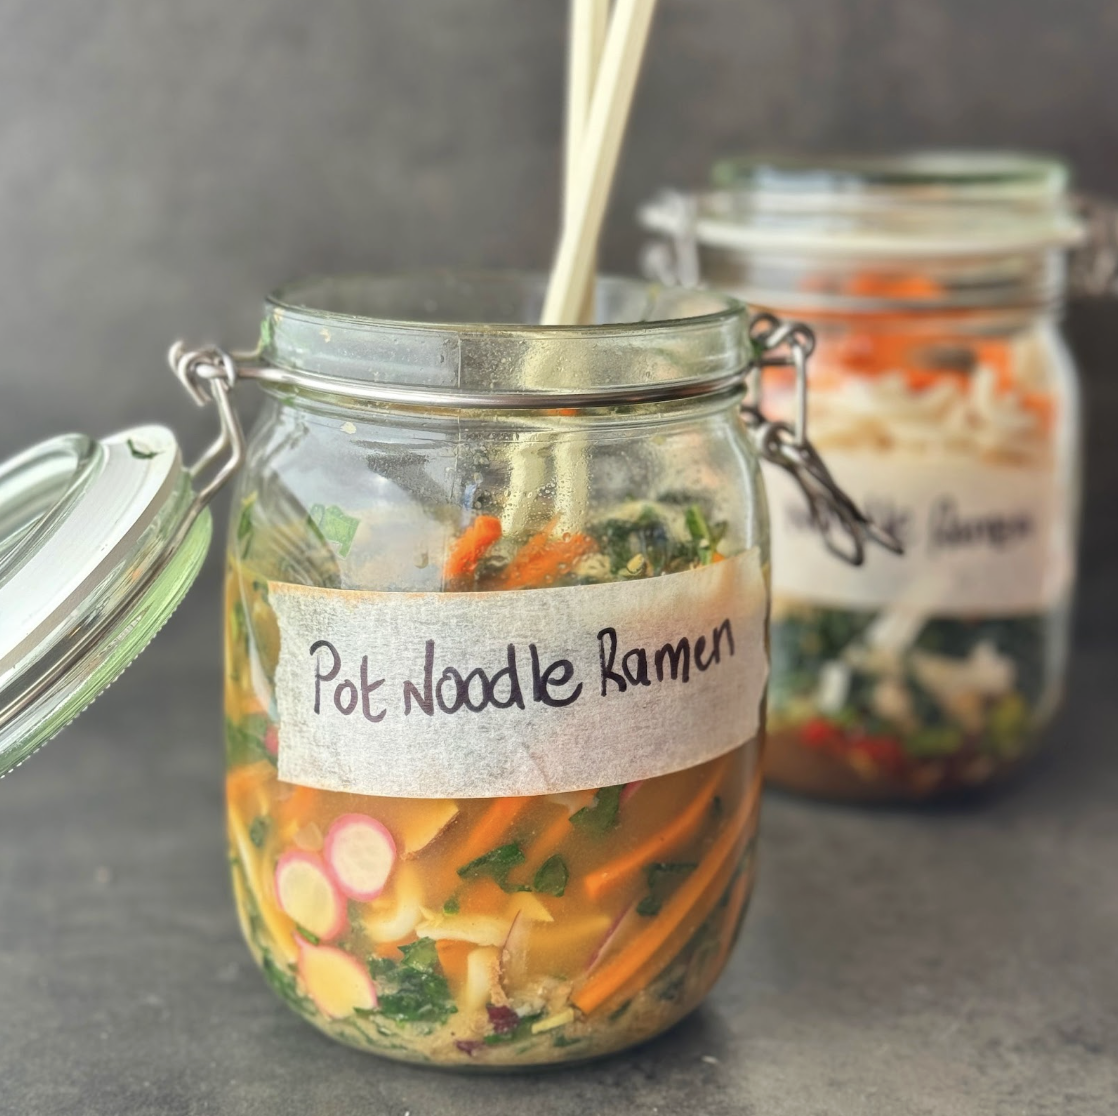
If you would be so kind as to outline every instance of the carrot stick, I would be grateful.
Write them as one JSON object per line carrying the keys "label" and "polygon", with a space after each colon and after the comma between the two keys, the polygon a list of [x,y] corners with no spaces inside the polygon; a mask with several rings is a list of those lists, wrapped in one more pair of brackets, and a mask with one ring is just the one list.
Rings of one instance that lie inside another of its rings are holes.
{"label": "carrot stick", "polygon": [[564,810],[561,816],[540,834],[536,841],[531,844],[526,850],[526,858],[533,864],[540,863],[553,853],[571,832],[570,815]]}
{"label": "carrot stick", "polygon": [[518,552],[503,572],[498,583],[503,589],[543,586],[554,580],[556,576],[569,571],[578,560],[596,549],[595,541],[582,533],[559,539],[552,539],[547,530],[534,536]]}
{"label": "carrot stick", "polygon": [[715,763],[714,769],[687,807],[642,844],[585,876],[584,886],[591,899],[598,900],[605,892],[660,858],[669,850],[693,834],[709,811],[714,793],[727,765],[727,756]]}
{"label": "carrot stick", "polygon": [[227,796],[233,800],[248,791],[262,785],[275,775],[275,768],[273,764],[265,759],[230,770],[226,778],[226,786]]}
{"label": "carrot stick", "polygon": [[572,996],[572,1003],[584,1013],[588,1014],[608,1003],[630,986],[644,985],[649,972],[658,971],[663,955],[673,956],[705,919],[719,899],[735,867],[745,834],[745,826],[753,806],[750,796],[746,796],[697,867],[666,902],[644,931],[592,973],[581,987]]}
{"label": "carrot stick", "polygon": [[495,800],[482,816],[477,825],[469,834],[459,852],[460,863],[465,864],[490,851],[505,842],[508,828],[533,800],[531,796],[523,797],[508,797]]}
{"label": "carrot stick", "polygon": [[446,579],[451,580],[473,576],[480,560],[488,550],[501,536],[501,523],[498,517],[486,515],[478,515],[455,541],[445,562],[444,575]]}

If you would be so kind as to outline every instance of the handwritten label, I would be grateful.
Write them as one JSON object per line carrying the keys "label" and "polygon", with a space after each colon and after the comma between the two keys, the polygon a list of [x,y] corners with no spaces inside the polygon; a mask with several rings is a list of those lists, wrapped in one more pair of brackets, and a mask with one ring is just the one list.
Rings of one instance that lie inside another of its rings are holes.
{"label": "handwritten label", "polygon": [[270,582],[268,595],[279,620],[281,648],[274,686],[279,715],[279,776],[286,781],[330,790],[401,797],[480,797],[558,793],[624,783],[680,770],[724,754],[757,734],[768,666],[765,639],[767,589],[755,549],[709,567],[644,580],[564,588],[488,593],[404,593],[343,591]]}
{"label": "handwritten label", "polygon": [[1071,498],[1060,478],[1048,470],[978,463],[970,459],[944,461],[911,455],[827,452],[824,457],[838,484],[881,525],[891,530],[905,546],[904,558],[870,547],[863,566],[854,568],[830,556],[814,534],[804,497],[787,473],[766,464],[765,469],[772,525],[773,596],[827,606],[873,609],[895,604],[950,615],[1011,615],[1038,611],[1051,606],[1068,590],[1074,563]]}

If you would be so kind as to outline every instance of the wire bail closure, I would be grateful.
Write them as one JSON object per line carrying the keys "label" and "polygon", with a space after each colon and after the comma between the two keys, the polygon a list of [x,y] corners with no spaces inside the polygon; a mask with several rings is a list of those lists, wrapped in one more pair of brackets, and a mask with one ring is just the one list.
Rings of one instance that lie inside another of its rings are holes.
{"label": "wire bail closure", "polygon": [[197,480],[216,462],[224,456],[225,461],[196,495],[195,501],[199,510],[208,504],[239,468],[245,459],[245,441],[242,426],[230,398],[238,377],[237,361],[234,356],[216,346],[210,346],[195,350],[187,350],[183,342],[179,339],[169,349],[168,360],[173,372],[199,407],[211,402],[217,407],[220,424],[220,435],[189,470],[192,480]]}
{"label": "wire bail closure", "polygon": [[[754,401],[743,405],[740,412],[762,458],[790,473],[806,496],[812,521],[830,552],[853,565],[864,563],[866,543],[874,543],[898,555],[904,552],[898,540],[864,514],[835,481],[807,436],[807,363],[815,345],[815,335],[805,323],[782,320],[769,312],[753,316],[747,331],[753,355],[747,370],[748,398]],[[245,436],[230,397],[240,375],[251,373],[257,378],[266,378],[255,354],[232,354],[214,345],[188,351],[182,341],[174,342],[167,357],[176,376],[199,407],[211,401],[217,408],[222,432],[188,472],[197,481],[220,460],[225,459],[195,496],[196,511],[204,507],[235,473],[245,459]],[[779,365],[796,369],[795,425],[767,420],[761,409],[761,370]],[[526,401],[538,406],[537,398]]]}
{"label": "wire bail closure", "polygon": [[[742,404],[741,413],[762,458],[790,473],[806,497],[812,522],[830,553],[854,566],[864,564],[866,544],[870,542],[901,556],[904,547],[893,534],[872,521],[839,486],[807,436],[807,364],[816,344],[813,331],[803,322],[782,320],[774,314],[763,312],[754,316],[749,323],[749,338],[755,350],[748,396],[753,402]],[[761,408],[761,373],[765,367],[790,367],[795,369],[796,383],[794,423],[767,420]]]}

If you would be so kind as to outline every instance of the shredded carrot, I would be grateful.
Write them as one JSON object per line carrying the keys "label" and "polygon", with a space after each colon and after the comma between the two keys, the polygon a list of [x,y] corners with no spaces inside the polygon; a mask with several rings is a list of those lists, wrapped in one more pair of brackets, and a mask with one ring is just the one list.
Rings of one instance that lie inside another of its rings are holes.
{"label": "shredded carrot", "polygon": [[497,799],[485,812],[474,829],[470,832],[458,853],[461,866],[494,849],[508,842],[508,829],[534,799],[529,797],[509,797]]}
{"label": "shredded carrot", "polygon": [[705,920],[718,902],[733,872],[744,841],[746,823],[753,806],[750,796],[746,796],[697,867],[664,904],[659,914],[649,921],[648,927],[594,971],[572,996],[572,1003],[584,1013],[589,1014],[609,1003],[629,988],[641,987],[662,967],[665,956],[669,960]]}
{"label": "shredded carrot", "polygon": [[888,299],[926,300],[940,298],[946,290],[942,284],[928,276],[918,273],[908,274],[862,271],[852,276],[844,293],[854,297],[868,297]]}
{"label": "shredded carrot", "polygon": [[1028,391],[1021,394],[1021,400],[1022,406],[1037,417],[1044,432],[1051,432],[1054,427],[1056,414],[1055,400],[1052,394],[1046,391]]}
{"label": "shredded carrot", "polygon": [[550,527],[530,538],[517,553],[498,579],[499,587],[506,589],[543,586],[554,580],[556,576],[569,571],[578,560],[597,549],[595,541],[586,535],[574,534],[552,539]]}
{"label": "shredded carrot", "polygon": [[226,786],[227,796],[231,799],[237,798],[248,791],[259,787],[275,774],[275,766],[267,760],[261,760],[256,762],[236,768],[228,773],[226,780]]}
{"label": "shredded carrot", "polygon": [[709,813],[716,788],[722,778],[729,758],[723,757],[715,765],[709,776],[684,810],[659,829],[645,842],[621,856],[586,875],[583,882],[590,899],[597,900],[607,891],[650,864],[662,858],[665,853],[691,836]]}
{"label": "shredded carrot", "polygon": [[551,855],[571,832],[570,814],[564,809],[561,814],[552,824],[542,831],[538,837],[526,850],[527,859],[533,864],[541,863]]}
{"label": "shredded carrot", "polygon": [[500,539],[502,533],[500,520],[496,517],[487,515],[478,515],[455,541],[445,562],[444,575],[447,580],[467,578],[473,575],[480,560],[494,543]]}

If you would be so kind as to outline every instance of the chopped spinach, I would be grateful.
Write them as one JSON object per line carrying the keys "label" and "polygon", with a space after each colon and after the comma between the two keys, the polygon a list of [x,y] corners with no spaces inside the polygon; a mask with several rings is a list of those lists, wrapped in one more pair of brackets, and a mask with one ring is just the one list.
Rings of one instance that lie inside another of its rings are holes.
{"label": "chopped spinach", "polygon": [[269,719],[264,714],[249,714],[238,723],[227,717],[225,721],[226,761],[230,768],[264,759],[274,763],[276,759],[268,751],[264,743],[264,738],[269,725]]}
{"label": "chopped spinach", "polygon": [[428,938],[419,938],[415,942],[400,947],[401,961],[373,957],[369,963],[369,970],[378,988],[378,1007],[370,1010],[360,1009],[355,1013],[364,1017],[386,1017],[399,1023],[418,1024],[441,1024],[458,1010],[439,962],[435,941]]}
{"label": "chopped spinach", "polygon": [[569,871],[566,863],[562,856],[556,854],[547,859],[536,872],[533,881],[535,891],[549,894],[559,897],[563,896],[569,879]]}
{"label": "chopped spinach", "polygon": [[257,497],[255,493],[244,500],[237,524],[236,537],[241,558],[244,559],[248,557],[252,547],[255,530],[253,512]]}
{"label": "chopped spinach", "polygon": [[637,905],[637,914],[644,917],[652,917],[659,913],[665,900],[681,878],[689,874],[698,866],[694,863],[666,862],[651,864],[646,871],[648,893]]}
{"label": "chopped spinach", "polygon": [[336,505],[325,506],[321,504],[314,504],[310,510],[310,517],[325,539],[337,544],[337,552],[342,557],[347,557],[360,523],[359,519],[346,513],[343,509]]}
{"label": "chopped spinach", "polygon": [[620,804],[620,797],[624,784],[601,788],[597,791],[593,803],[575,812],[570,819],[571,823],[594,833],[604,833],[617,824]]}
{"label": "chopped spinach", "polygon": [[526,891],[531,889],[526,885],[509,883],[508,877],[510,872],[525,861],[525,856],[518,843],[513,842],[499,847],[482,855],[458,869],[458,875],[464,879],[471,879],[487,877],[491,878],[506,892]]}
{"label": "chopped spinach", "polygon": [[250,825],[248,833],[250,840],[257,849],[261,849],[265,842],[271,823],[268,817],[262,815],[255,818]]}

